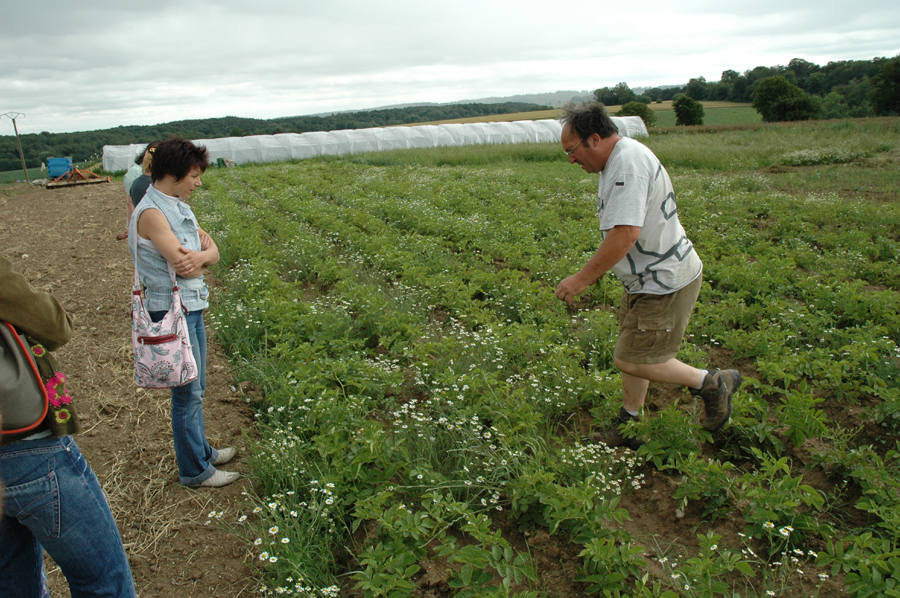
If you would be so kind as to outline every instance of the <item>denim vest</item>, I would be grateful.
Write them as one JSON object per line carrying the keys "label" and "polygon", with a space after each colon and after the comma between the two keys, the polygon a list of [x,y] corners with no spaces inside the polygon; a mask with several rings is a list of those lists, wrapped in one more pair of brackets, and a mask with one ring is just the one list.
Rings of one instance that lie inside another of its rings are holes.
{"label": "denim vest", "polygon": [[[144,287],[145,304],[148,311],[166,311],[170,309],[172,296],[172,283],[165,260],[151,240],[141,238],[137,232],[137,223],[143,211],[147,209],[157,209],[165,216],[173,233],[184,248],[196,251],[201,251],[198,223],[190,207],[177,198],[165,195],[151,185],[142,201],[136,206],[129,225],[129,243],[133,260],[137,268],[139,277]],[[207,308],[209,304],[207,300],[209,290],[202,276],[194,278],[175,277],[186,309],[190,312]]]}

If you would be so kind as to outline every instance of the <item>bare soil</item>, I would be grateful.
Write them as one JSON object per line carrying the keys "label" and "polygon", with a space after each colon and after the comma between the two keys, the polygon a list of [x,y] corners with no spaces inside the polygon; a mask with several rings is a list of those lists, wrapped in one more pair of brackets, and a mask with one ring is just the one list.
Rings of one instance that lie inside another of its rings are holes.
{"label": "bare soil", "polygon": [[[13,261],[15,268],[40,290],[53,292],[74,320],[76,333],[72,341],[57,352],[85,430],[75,438],[103,487],[119,527],[130,561],[139,597],[242,597],[258,594],[255,573],[244,544],[220,525],[225,520],[234,521],[242,510],[242,493],[252,486],[246,475],[228,487],[216,489],[188,489],[179,484],[171,431],[169,391],[140,390],[134,385],[130,333],[130,293],[134,274],[127,243],[115,239],[125,226],[125,194],[120,182],[47,190],[28,185],[0,186],[0,253]],[[252,429],[252,415],[214,338],[209,340],[208,383],[204,412],[207,435],[214,447],[236,446],[240,454],[226,469],[247,473],[242,454],[249,441],[244,433]],[[69,596],[67,585],[58,568],[48,558],[47,565],[52,597]],[[221,519],[208,520],[211,511],[224,512]]]}

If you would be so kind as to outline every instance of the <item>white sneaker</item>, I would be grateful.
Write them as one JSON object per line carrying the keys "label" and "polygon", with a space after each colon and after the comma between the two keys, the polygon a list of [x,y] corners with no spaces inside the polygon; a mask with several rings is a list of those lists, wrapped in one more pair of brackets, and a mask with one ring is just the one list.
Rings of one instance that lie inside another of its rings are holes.
{"label": "white sneaker", "polygon": [[222,449],[218,449],[218,455],[216,460],[211,464],[216,465],[221,465],[227,463],[233,459],[237,455],[237,450],[233,447],[227,447]]}
{"label": "white sneaker", "polygon": [[221,470],[217,470],[214,474],[199,484],[198,487],[220,487],[225,486],[237,480],[240,476],[240,474],[236,472],[229,472]]}

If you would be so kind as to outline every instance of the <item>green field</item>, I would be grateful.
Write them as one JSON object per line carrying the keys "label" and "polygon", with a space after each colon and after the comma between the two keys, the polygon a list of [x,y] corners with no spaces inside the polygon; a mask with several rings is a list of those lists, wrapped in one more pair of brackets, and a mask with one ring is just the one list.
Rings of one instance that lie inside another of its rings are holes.
{"label": "green field", "polygon": [[[18,170],[4,172],[0,172],[0,184],[14,183],[18,181],[24,181],[24,172],[20,169]],[[34,180],[42,178],[43,174],[40,168],[30,168],[28,171],[29,180]]]}
{"label": "green field", "polygon": [[261,437],[251,458],[259,491],[243,513],[227,514],[261,568],[262,595],[422,596],[428,591],[461,596],[561,596],[587,592],[607,596],[889,596],[900,576],[900,393],[897,380],[900,363],[900,203],[896,184],[900,163],[900,119],[804,124],[690,135],[654,135],[647,141],[673,176],[682,221],[705,264],[703,290],[679,358],[696,366],[736,363],[747,378],[729,425],[712,436],[697,423],[702,411],[684,390],[651,385],[650,409],[631,432],[652,439],[637,452],[609,452],[585,439],[593,427],[606,425],[621,403],[620,380],[612,362],[620,284],[609,274],[569,309],[552,295],[557,282],[579,268],[599,243],[595,210],[597,179],[568,164],[558,144],[473,147],[391,152],[209,171],[194,203],[201,223],[223,252],[208,322],[242,378],[253,383]]}
{"label": "green field", "polygon": [[[759,113],[749,105],[742,105],[740,106],[718,107],[705,107],[704,112],[703,125],[737,125],[759,123],[763,121]],[[671,127],[675,126],[676,117],[674,110],[669,109],[667,110],[657,110],[654,112],[658,120],[655,126],[662,127]]]}

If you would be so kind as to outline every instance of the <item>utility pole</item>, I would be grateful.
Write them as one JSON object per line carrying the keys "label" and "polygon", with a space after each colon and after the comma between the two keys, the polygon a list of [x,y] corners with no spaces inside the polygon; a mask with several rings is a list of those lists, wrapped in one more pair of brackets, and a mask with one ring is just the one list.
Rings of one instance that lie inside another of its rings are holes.
{"label": "utility pole", "polygon": [[24,156],[18,134],[16,123],[16,119],[20,116],[25,116],[24,114],[20,113],[9,112],[2,115],[8,117],[12,120],[17,141],[18,148],[20,156],[22,166],[25,177],[26,182],[30,182],[28,175],[27,170],[24,159]]}

